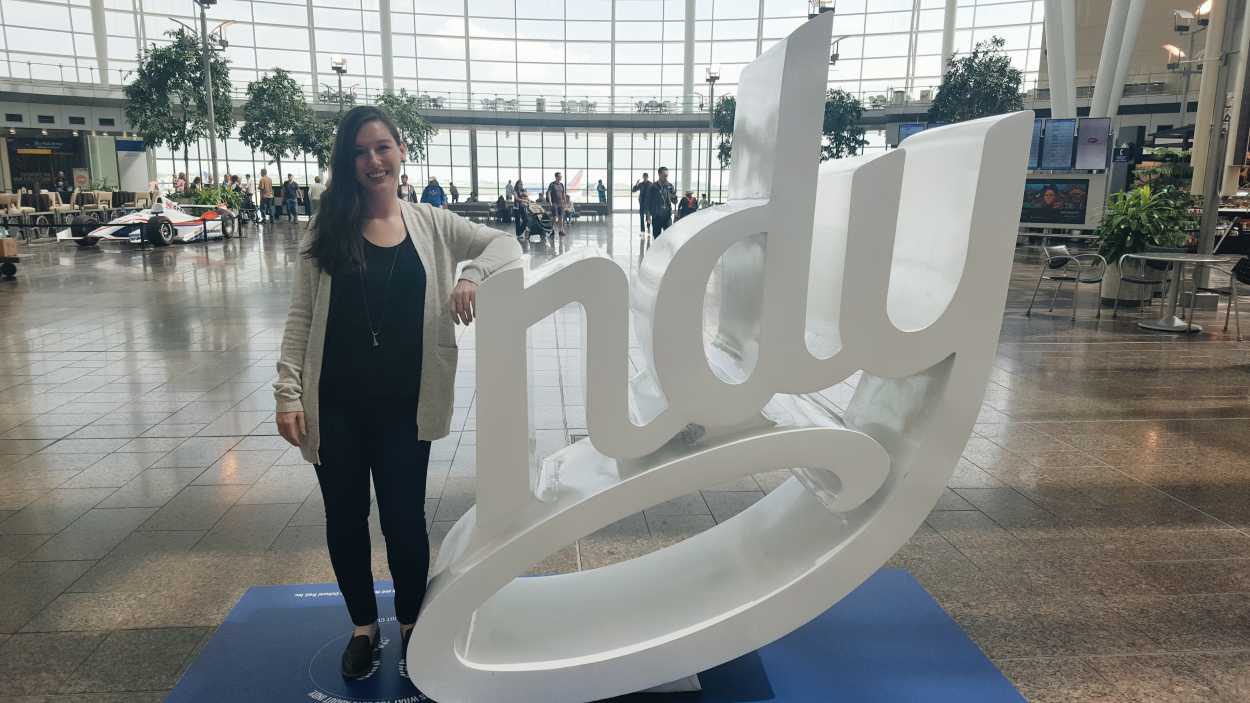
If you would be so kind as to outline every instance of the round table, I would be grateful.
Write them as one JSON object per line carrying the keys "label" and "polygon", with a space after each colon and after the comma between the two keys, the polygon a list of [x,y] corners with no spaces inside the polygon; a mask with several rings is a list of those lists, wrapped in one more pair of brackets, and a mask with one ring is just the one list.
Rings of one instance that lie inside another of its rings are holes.
{"label": "round table", "polygon": [[1199,332],[1203,329],[1200,326],[1185,322],[1176,316],[1176,310],[1182,285],[1184,269],[1186,265],[1227,264],[1226,258],[1211,255],[1168,252],[1142,252],[1126,256],[1147,261],[1171,263],[1168,295],[1161,318],[1154,320],[1138,322],[1138,326],[1147,329],[1166,332]]}

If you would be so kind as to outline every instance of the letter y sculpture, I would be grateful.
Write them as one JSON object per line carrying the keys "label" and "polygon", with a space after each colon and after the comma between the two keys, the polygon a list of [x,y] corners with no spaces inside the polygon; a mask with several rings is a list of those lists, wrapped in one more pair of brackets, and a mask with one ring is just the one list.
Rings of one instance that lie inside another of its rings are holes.
{"label": "letter y sculpture", "polygon": [[[813,18],[744,69],[738,92],[730,202],[685,217],[652,244],[632,282],[617,263],[592,248],[577,249],[530,271],[520,267],[498,273],[480,286],[477,335],[477,504],[457,522],[443,542],[407,657],[416,685],[442,703],[578,703],[643,690],[706,670],[778,640],[827,610],[883,565],[921,524],[944,490],[979,411],[995,352],[1011,265],[1033,115],[1025,111],[942,127],[912,136],[898,149],[822,163],[818,159],[832,25],[830,12]],[[634,559],[578,573],[522,578],[530,566],[602,527],[662,502],[763,471],[790,470],[791,478],[743,512],[693,537]],[[528,401],[526,343],[528,328],[571,302],[585,311],[585,401],[589,437],[545,457],[536,456]],[[855,391],[834,403],[825,392],[849,378]]]}

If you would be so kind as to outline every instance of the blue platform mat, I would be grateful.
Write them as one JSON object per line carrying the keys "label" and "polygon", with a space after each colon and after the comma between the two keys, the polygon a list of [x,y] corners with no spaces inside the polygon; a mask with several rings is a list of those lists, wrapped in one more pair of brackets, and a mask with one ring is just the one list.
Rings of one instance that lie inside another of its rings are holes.
{"label": "blue platform mat", "polygon": [[[613,699],[613,703],[826,703],[830,702],[1019,703],[1025,700],[920,585],[905,570],[881,570],[835,606],[805,626],[769,646],[700,674],[702,692],[675,694],[634,694]],[[167,703],[286,703],[307,702],[418,703],[417,692],[398,672],[400,650],[388,583],[378,582],[385,643],[376,672],[363,681],[345,682],[339,674],[339,659],[351,628],[342,601],[333,584],[252,587],[242,598],[167,699]]]}

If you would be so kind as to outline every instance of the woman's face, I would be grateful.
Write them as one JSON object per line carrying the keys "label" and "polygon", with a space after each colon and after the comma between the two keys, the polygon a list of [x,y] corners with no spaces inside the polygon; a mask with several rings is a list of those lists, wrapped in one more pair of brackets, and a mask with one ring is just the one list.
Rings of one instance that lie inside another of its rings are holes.
{"label": "woman's face", "polygon": [[356,178],[362,189],[367,193],[387,193],[393,195],[396,189],[401,165],[406,155],[406,149],[396,141],[384,123],[378,120],[373,120],[364,124],[358,131],[356,137],[354,167]]}

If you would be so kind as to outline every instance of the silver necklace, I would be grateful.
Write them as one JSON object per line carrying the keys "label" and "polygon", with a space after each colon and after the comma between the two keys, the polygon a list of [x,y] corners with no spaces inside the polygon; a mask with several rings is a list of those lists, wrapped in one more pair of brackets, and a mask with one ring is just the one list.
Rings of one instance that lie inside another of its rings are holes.
{"label": "silver necklace", "polygon": [[402,242],[394,247],[395,251],[383,290],[381,311],[377,327],[375,327],[369,304],[367,288],[363,266],[358,269],[359,277],[361,283],[362,295],[371,337],[371,346],[374,350],[380,347],[379,335],[384,321],[389,294],[389,287],[396,265],[400,248],[404,244]]}

